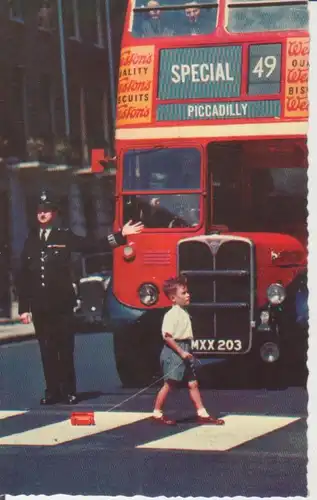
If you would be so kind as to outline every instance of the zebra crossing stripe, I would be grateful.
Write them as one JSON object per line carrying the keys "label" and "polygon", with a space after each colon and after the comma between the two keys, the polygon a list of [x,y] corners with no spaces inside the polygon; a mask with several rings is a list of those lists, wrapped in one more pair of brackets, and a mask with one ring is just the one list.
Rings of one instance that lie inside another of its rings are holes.
{"label": "zebra crossing stripe", "polygon": [[187,450],[196,451],[227,451],[235,447],[279,429],[301,419],[294,417],[262,416],[238,415],[231,415],[224,418],[225,422],[224,426],[201,425],[166,437],[137,446],[137,448],[148,449]]}
{"label": "zebra crossing stripe", "polygon": [[69,419],[30,430],[6,436],[0,438],[0,446],[54,446],[75,440],[90,436],[131,424],[147,418],[153,413],[121,412],[95,412],[95,419],[96,425],[92,426],[72,426]]}
{"label": "zebra crossing stripe", "polygon": [[11,411],[7,410],[9,411],[0,411],[0,420],[2,419],[6,419],[12,417],[24,414],[28,412],[27,410],[25,411]]}

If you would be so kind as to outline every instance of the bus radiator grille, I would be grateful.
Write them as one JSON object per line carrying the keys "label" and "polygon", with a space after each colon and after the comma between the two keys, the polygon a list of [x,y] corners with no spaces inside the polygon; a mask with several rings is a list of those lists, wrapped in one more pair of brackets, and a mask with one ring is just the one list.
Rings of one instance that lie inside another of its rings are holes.
{"label": "bus radiator grille", "polygon": [[203,241],[193,241],[189,240],[181,243],[178,249],[179,272],[187,276],[189,288],[191,296],[190,309],[197,338],[220,338],[241,339],[243,344],[243,350],[247,347],[250,329],[250,318],[252,314],[254,290],[254,274],[252,262],[253,258],[251,243],[236,238],[223,240],[219,237],[221,244],[215,252]]}

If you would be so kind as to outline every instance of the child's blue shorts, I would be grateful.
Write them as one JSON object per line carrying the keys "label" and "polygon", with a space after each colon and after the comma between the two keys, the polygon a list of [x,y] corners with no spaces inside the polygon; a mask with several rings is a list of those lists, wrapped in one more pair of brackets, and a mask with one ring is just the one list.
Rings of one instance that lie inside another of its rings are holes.
{"label": "child's blue shorts", "polygon": [[[194,363],[184,360],[172,349],[166,344],[165,344],[162,350],[160,358],[161,365],[163,372],[164,380],[170,380],[179,382],[184,380],[188,382],[197,380],[196,372],[195,370]],[[183,341],[176,341],[185,352],[191,352],[191,340],[185,340]]]}

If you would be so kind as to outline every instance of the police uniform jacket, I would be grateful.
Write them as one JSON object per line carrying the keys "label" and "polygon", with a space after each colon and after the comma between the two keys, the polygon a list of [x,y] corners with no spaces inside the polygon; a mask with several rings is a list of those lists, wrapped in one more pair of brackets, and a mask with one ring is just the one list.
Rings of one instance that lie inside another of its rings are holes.
{"label": "police uniform jacket", "polygon": [[19,315],[26,312],[39,313],[62,313],[71,312],[76,303],[75,291],[72,284],[71,263],[71,252],[107,251],[123,244],[127,241],[120,233],[110,234],[108,238],[97,243],[83,237],[77,236],[68,229],[52,228],[45,243],[41,241],[39,230],[30,233],[25,243],[21,258],[21,266],[17,285],[19,300]]}

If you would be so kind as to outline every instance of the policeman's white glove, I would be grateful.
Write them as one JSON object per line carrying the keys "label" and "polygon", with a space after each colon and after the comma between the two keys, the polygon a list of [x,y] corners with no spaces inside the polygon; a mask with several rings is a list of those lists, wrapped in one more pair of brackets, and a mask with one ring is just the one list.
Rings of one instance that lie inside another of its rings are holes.
{"label": "policeman's white glove", "polygon": [[158,198],[152,198],[150,201],[150,206],[155,207],[159,206],[160,204],[160,199]]}
{"label": "policeman's white glove", "polygon": [[31,313],[27,312],[26,313],[22,313],[20,316],[20,321],[24,324],[30,324],[32,320],[32,318]]}
{"label": "policeman's white glove", "polygon": [[122,236],[124,237],[129,235],[138,234],[142,232],[144,228],[144,226],[142,222],[137,222],[136,224],[132,224],[132,220],[131,220],[125,224],[122,229]]}

